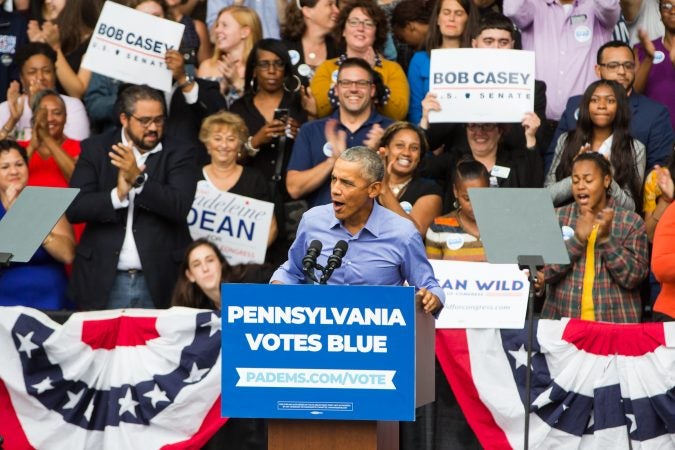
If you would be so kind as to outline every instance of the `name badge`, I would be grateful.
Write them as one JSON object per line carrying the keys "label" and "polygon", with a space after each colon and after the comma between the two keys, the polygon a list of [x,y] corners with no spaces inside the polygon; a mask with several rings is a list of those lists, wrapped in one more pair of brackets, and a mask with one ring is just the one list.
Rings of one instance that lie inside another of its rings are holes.
{"label": "name badge", "polygon": [[509,177],[510,172],[510,168],[502,166],[495,165],[492,169],[490,174],[496,177],[505,179]]}

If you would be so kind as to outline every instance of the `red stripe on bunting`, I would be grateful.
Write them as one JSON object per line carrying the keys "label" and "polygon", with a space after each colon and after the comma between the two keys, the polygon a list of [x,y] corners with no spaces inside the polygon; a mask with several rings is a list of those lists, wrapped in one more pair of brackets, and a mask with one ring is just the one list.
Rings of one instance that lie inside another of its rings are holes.
{"label": "red stripe on bunting", "polygon": [[23,430],[20,422],[15,412],[8,392],[2,380],[0,380],[0,435],[4,440],[0,448],[16,450],[34,450],[29,442]]}
{"label": "red stripe on bunting", "polygon": [[159,334],[156,328],[157,317],[137,317],[121,316],[116,318],[96,320],[87,320],[82,323],[82,341],[90,346],[93,350],[100,349],[110,350],[120,346],[136,346],[145,345],[148,340],[158,338]]}
{"label": "red stripe on bunting", "polygon": [[227,422],[228,418],[221,418],[221,397],[220,394],[207,414],[198,431],[190,438],[184,441],[172,444],[168,444],[161,447],[161,450],[184,450],[199,449],[204,446],[213,435]]}
{"label": "red stripe on bunting", "polygon": [[504,432],[495,421],[491,413],[481,400],[472,378],[468,344],[465,329],[436,329],[436,355],[457,400],[469,424],[475,433],[481,444],[486,449],[497,449],[502,450],[512,448]]}
{"label": "red stripe on bunting", "polygon": [[663,324],[659,323],[627,324],[613,324],[601,322],[594,322],[577,319],[570,319],[562,335],[562,339],[574,345],[579,349],[591,354],[605,356],[609,355],[640,356],[653,352],[657,348],[666,345],[666,341]]}

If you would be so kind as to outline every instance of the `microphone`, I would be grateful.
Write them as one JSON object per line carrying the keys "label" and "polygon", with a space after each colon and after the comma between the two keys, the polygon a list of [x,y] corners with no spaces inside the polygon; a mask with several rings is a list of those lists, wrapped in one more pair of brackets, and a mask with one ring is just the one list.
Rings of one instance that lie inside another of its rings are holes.
{"label": "microphone", "polygon": [[302,258],[303,273],[307,276],[314,281],[317,281],[313,273],[313,270],[316,266],[316,262],[317,258],[320,254],[322,249],[322,243],[317,240],[313,240],[308,247],[306,255]]}
{"label": "microphone", "polygon": [[333,250],[333,254],[328,257],[327,265],[323,276],[321,281],[325,284],[328,280],[332,274],[335,269],[341,267],[343,257],[344,257],[348,249],[348,245],[346,241],[340,239],[336,244]]}

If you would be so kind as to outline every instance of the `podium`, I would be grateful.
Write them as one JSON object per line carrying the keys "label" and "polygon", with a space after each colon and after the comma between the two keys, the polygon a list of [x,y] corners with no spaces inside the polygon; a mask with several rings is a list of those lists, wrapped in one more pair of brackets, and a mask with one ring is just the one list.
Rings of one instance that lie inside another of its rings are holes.
{"label": "podium", "polygon": [[224,417],[269,419],[268,446],[270,450],[293,449],[398,449],[398,421],[414,421],[416,407],[432,402],[435,397],[434,381],[435,319],[424,313],[415,300],[414,288],[385,286],[255,285],[231,284],[222,286],[222,413]]}

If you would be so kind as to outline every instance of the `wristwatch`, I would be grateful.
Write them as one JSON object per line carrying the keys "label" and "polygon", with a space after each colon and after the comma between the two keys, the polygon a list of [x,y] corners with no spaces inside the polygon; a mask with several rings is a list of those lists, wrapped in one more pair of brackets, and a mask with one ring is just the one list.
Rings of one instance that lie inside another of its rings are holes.
{"label": "wristwatch", "polygon": [[143,173],[140,173],[135,179],[132,185],[135,189],[141,188],[144,184],[147,179],[147,174]]}
{"label": "wristwatch", "polygon": [[179,88],[177,89],[182,89],[194,83],[195,82],[195,78],[192,76],[188,74],[186,74],[183,83],[182,83],[177,86]]}

